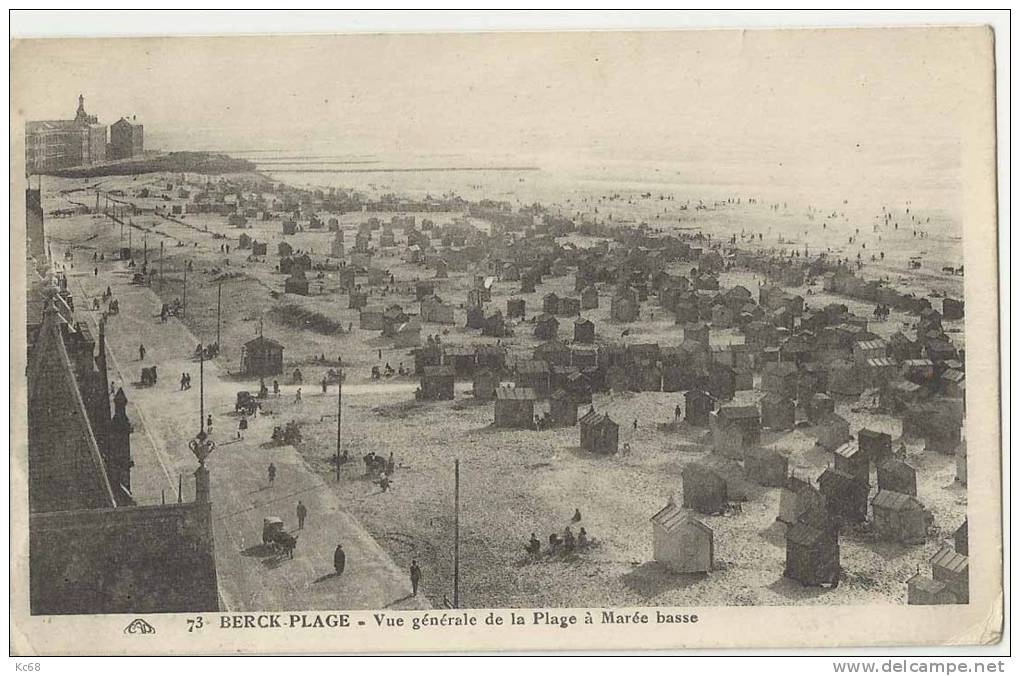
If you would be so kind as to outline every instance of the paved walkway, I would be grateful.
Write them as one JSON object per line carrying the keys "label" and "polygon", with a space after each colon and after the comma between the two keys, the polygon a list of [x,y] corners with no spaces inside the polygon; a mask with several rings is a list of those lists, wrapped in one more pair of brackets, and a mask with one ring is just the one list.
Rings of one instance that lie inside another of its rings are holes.
{"label": "paved walkway", "polygon": [[[219,444],[209,460],[220,593],[226,611],[261,610],[423,608],[429,605],[424,596],[412,597],[409,578],[354,517],[344,511],[336,493],[323,477],[313,472],[292,446],[263,447],[274,426],[285,422],[267,415],[251,420],[245,440],[236,440],[237,418],[232,407],[238,390],[258,388],[223,379],[215,362],[205,362],[206,413],[214,415],[212,437]],[[130,401],[129,413],[134,423],[132,489],[142,504],[158,503],[163,491],[168,502],[175,499],[180,476],[185,500],[193,499],[195,459],[187,444],[199,430],[199,364],[189,358],[198,340],[179,320],[159,321],[160,299],[146,287],[132,285],[120,263],[105,263],[96,278],[91,271],[70,275],[71,288],[82,308],[89,302],[82,294],[96,295],[109,286],[120,303],[121,312],[107,321],[107,343],[111,358],[111,379],[124,388]],[[268,556],[261,544],[262,521],[265,516],[278,516],[298,539],[294,560]],[[342,577],[333,576],[332,555],[337,542],[343,542],[348,564]],[[142,366],[158,365],[158,385],[144,389],[137,384]],[[310,513],[303,530],[297,530],[295,507],[300,498]],[[178,388],[182,371],[192,374],[192,389],[183,392]],[[269,486],[266,469],[271,462],[278,468],[275,482]],[[138,344],[146,345],[146,361],[139,361]]]}

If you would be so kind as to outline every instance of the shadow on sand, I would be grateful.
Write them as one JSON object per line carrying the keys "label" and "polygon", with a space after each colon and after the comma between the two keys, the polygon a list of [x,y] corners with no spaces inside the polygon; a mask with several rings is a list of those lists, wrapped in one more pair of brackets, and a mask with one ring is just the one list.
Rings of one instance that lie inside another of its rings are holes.
{"label": "shadow on sand", "polygon": [[644,599],[651,599],[669,591],[688,588],[707,578],[707,573],[674,573],[657,561],[647,561],[621,577],[627,587],[638,594]]}

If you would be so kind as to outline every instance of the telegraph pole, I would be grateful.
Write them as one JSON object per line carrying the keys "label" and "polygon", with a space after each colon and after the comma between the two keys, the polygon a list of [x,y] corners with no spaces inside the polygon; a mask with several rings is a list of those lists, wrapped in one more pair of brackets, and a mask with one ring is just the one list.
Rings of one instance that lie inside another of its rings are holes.
{"label": "telegraph pole", "polygon": [[186,317],[187,285],[187,263],[185,263],[184,270],[183,297],[182,318]]}
{"label": "telegraph pole", "polygon": [[455,492],[454,496],[455,500],[455,530],[454,553],[454,573],[453,608],[459,608],[459,459],[455,459]]}
{"label": "telegraph pole", "polygon": [[160,266],[159,283],[160,291],[164,290],[163,289],[164,264],[164,242],[161,238],[160,245]]}
{"label": "telegraph pole", "polygon": [[217,318],[216,341],[217,348],[220,344],[221,332],[220,326],[221,320],[221,303],[222,281],[221,279],[218,283],[217,300]]}
{"label": "telegraph pole", "polygon": [[340,482],[341,448],[341,427],[342,423],[341,419],[342,409],[343,370],[341,366],[339,374],[337,409],[337,425],[336,448],[336,481]]}
{"label": "telegraph pole", "polygon": [[204,394],[204,347],[199,344],[200,370],[200,431],[199,436],[204,438],[205,434]]}

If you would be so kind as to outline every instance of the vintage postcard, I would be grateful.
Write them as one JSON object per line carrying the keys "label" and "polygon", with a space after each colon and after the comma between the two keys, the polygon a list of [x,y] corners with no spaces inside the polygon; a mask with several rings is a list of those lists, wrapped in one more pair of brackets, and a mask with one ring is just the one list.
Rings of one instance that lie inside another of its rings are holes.
{"label": "vintage postcard", "polygon": [[16,654],[190,654],[986,644],[1000,640],[1003,612],[993,31],[986,26],[862,29],[456,33],[14,40],[11,55],[11,647]]}

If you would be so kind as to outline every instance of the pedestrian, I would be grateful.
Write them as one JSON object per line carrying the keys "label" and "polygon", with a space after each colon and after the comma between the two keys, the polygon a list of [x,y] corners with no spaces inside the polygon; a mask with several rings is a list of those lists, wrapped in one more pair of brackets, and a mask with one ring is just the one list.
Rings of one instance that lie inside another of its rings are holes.
{"label": "pedestrian", "polygon": [[206,427],[209,434],[211,435],[213,426],[213,418],[211,414],[207,415]]}
{"label": "pedestrian", "polygon": [[273,382],[273,392],[275,396],[279,396],[280,394],[280,388],[278,380],[274,379]]}
{"label": "pedestrian", "polygon": [[98,277],[98,267],[95,267],[94,270],[94,276]]}
{"label": "pedestrian", "polygon": [[186,373],[182,373],[180,381],[180,391],[184,391],[186,389],[187,379]]}
{"label": "pedestrian", "polygon": [[139,345],[139,361],[144,361],[145,357],[146,351],[144,344]]}
{"label": "pedestrian", "polygon": [[381,353],[381,349],[378,349],[377,352],[379,361],[382,357]]}
{"label": "pedestrian", "polygon": [[303,502],[299,500],[297,504],[296,511],[298,522],[298,529],[301,530],[303,529],[304,523],[307,516],[307,509]]}
{"label": "pedestrian", "polygon": [[633,429],[636,430],[638,429],[638,420],[635,418],[633,422]]}
{"label": "pedestrian", "polygon": [[268,479],[270,486],[274,483],[277,471],[275,465],[271,462],[268,467]]}
{"label": "pedestrian", "polygon": [[248,427],[248,421],[246,417],[242,415],[239,421],[238,426],[238,434],[237,432],[238,439],[244,439],[244,433]]}
{"label": "pedestrian", "polygon": [[417,595],[421,580],[422,575],[421,570],[416,561],[417,560],[412,560],[410,568],[410,576],[412,587],[412,592],[415,597]]}
{"label": "pedestrian", "polygon": [[302,400],[301,395],[302,397],[302,390],[299,386],[296,391],[295,403],[300,403]]}
{"label": "pedestrian", "polygon": [[334,553],[333,562],[336,575],[341,575],[344,571],[346,563],[346,556],[342,546],[343,545],[338,543]]}
{"label": "pedestrian", "polygon": [[675,417],[675,421],[679,421],[682,415],[681,408],[678,403],[675,408],[674,413]]}
{"label": "pedestrian", "polygon": [[326,377],[323,377],[322,381],[321,382],[322,393],[326,395],[327,391],[328,385]]}

